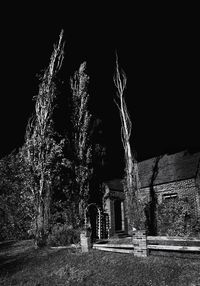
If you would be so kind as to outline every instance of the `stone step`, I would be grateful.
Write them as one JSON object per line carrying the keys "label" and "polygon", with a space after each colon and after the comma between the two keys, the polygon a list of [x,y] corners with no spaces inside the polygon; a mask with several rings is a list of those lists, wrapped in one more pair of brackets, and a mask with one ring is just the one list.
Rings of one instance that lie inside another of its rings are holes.
{"label": "stone step", "polygon": [[121,253],[126,253],[131,254],[129,253],[133,254],[134,253],[133,250],[129,249],[120,248],[112,247],[104,247],[97,245],[99,246],[94,246],[93,244],[93,249],[104,251],[116,252]]}
{"label": "stone step", "polygon": [[126,232],[122,231],[117,231],[113,236],[113,237],[117,237],[121,238],[128,237],[128,234]]}
{"label": "stone step", "polygon": [[133,249],[133,245],[131,244],[114,244],[110,243],[108,244],[93,244],[93,249],[94,247],[98,248],[102,248],[100,247],[107,248],[120,248]]}
{"label": "stone step", "polygon": [[109,239],[104,239],[96,241],[95,244],[128,244],[132,245],[132,237],[127,237],[121,238],[117,237],[113,237]]}

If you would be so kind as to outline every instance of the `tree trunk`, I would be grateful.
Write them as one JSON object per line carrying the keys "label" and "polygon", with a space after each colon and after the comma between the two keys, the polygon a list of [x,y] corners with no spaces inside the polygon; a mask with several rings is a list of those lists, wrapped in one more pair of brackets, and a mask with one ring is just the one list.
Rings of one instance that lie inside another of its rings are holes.
{"label": "tree trunk", "polygon": [[36,220],[36,228],[35,243],[36,247],[41,247],[46,245],[49,232],[49,213],[47,204],[45,207],[45,204],[42,199],[39,204],[38,209]]}
{"label": "tree trunk", "polygon": [[37,247],[41,247],[46,245],[49,232],[49,228],[50,210],[50,187],[44,184],[42,180],[41,181],[41,187],[46,189],[46,191],[41,191],[40,196],[38,196],[37,205],[36,227],[36,230],[35,243]]}

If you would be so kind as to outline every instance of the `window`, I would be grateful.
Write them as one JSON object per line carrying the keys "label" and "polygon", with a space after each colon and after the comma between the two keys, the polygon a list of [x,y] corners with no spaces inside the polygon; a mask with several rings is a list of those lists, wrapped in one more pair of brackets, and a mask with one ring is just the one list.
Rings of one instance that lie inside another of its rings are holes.
{"label": "window", "polygon": [[162,196],[164,200],[167,199],[176,199],[178,197],[177,193],[169,193],[165,194]]}

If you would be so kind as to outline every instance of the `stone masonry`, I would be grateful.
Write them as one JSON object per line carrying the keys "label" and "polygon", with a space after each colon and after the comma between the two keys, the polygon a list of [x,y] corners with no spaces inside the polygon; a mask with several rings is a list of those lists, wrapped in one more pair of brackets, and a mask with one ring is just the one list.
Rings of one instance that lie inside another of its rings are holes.
{"label": "stone masonry", "polygon": [[133,233],[133,242],[134,252],[134,256],[141,257],[146,257],[148,256],[147,239],[147,234],[145,230],[141,231],[138,230]]}
{"label": "stone masonry", "polygon": [[82,233],[81,231],[80,237],[81,247],[81,251],[83,252],[87,252],[92,248],[91,239],[90,235],[85,231],[83,231]]}

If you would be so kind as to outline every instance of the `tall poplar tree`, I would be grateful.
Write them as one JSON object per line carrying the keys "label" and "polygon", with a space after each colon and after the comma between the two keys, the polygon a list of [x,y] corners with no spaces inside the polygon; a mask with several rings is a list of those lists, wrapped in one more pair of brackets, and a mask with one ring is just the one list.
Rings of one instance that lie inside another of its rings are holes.
{"label": "tall poplar tree", "polygon": [[52,187],[54,178],[55,168],[59,156],[61,156],[62,150],[62,143],[56,143],[53,125],[53,113],[55,105],[54,102],[56,95],[56,88],[55,79],[57,74],[61,67],[64,55],[63,31],[61,31],[58,43],[54,45],[54,49],[50,59],[49,65],[40,78],[41,82],[39,86],[39,90],[38,95],[34,97],[35,103],[35,111],[28,123],[25,137],[24,156],[30,176],[30,187],[34,194],[36,212],[35,219],[35,238],[36,246],[42,246],[46,244],[49,231],[50,208],[53,189]]}
{"label": "tall poplar tree", "polygon": [[87,86],[89,82],[89,77],[86,73],[86,61],[80,65],[78,72],[76,71],[73,78],[71,78],[72,100],[72,114],[71,118],[72,128],[71,142],[73,153],[73,165],[74,177],[73,202],[76,206],[75,207],[77,212],[77,225],[83,226],[84,220],[84,214],[86,207],[88,203],[89,195],[89,183],[90,177],[92,173],[91,160],[91,146],[89,129],[90,125],[91,115],[89,111],[88,106],[89,95],[87,91]]}

